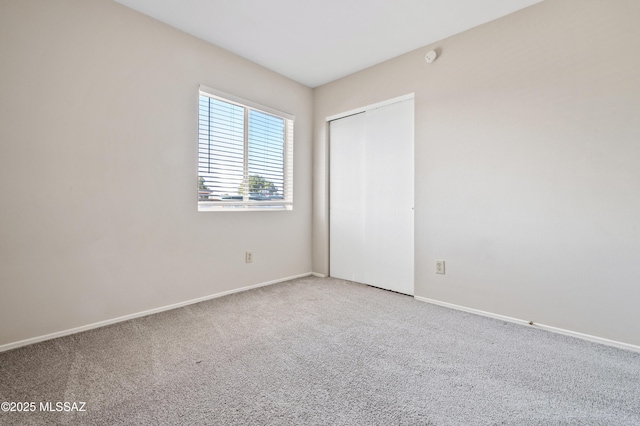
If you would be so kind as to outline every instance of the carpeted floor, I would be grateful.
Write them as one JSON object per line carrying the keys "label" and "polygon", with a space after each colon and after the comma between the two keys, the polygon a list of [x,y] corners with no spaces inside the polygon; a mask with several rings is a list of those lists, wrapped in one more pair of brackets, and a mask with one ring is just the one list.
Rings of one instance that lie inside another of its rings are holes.
{"label": "carpeted floor", "polygon": [[[0,354],[0,402],[35,402],[35,412],[0,412],[0,424],[164,425],[168,424],[241,425],[640,425],[640,354],[419,302],[410,297],[340,280],[308,277],[220,298],[187,307],[29,346]],[[86,402],[85,411],[55,412],[57,402]]]}

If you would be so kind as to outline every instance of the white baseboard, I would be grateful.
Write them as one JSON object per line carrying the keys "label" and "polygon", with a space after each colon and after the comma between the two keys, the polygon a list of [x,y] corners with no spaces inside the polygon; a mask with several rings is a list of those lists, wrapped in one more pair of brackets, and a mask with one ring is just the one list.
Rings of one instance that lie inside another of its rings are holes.
{"label": "white baseboard", "polygon": [[640,346],[630,344],[611,340],[595,336],[537,323],[532,324],[528,321],[466,307],[436,300],[431,299],[418,296],[413,296],[416,300],[470,313],[518,324],[529,327],[533,327],[544,330],[577,338],[601,344],[631,351],[640,353]]}
{"label": "white baseboard", "polygon": [[86,325],[45,335],[6,344],[0,346],[0,352],[2,352],[13,349],[52,339],[69,335],[121,322],[154,314],[217,298],[232,294],[241,292],[278,283],[307,276],[314,275],[310,272],[302,274],[279,279],[235,289],[198,298],[165,306],[144,311]]}
{"label": "white baseboard", "polygon": [[321,278],[327,278],[328,276],[329,275],[323,274],[312,272],[310,275]]}

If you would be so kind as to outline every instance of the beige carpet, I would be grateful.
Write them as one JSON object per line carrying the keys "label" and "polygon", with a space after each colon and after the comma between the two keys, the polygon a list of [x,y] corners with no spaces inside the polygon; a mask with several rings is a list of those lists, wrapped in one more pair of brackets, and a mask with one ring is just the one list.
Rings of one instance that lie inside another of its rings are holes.
{"label": "beige carpet", "polygon": [[[640,354],[634,353],[423,303],[402,295],[344,281],[309,277],[216,299],[191,306],[6,352],[0,354],[0,402],[35,402],[35,412],[0,412],[1,425],[57,424],[126,425],[438,425],[640,425]],[[59,402],[85,402],[85,411],[41,411]]]}

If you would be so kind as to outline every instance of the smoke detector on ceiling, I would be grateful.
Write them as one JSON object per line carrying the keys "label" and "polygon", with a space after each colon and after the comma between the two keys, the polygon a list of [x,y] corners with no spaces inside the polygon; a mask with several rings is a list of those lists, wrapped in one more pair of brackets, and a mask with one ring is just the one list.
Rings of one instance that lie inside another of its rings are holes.
{"label": "smoke detector on ceiling", "polygon": [[425,60],[427,63],[431,63],[435,61],[437,57],[437,52],[434,50],[430,50],[432,51],[427,52],[425,56]]}

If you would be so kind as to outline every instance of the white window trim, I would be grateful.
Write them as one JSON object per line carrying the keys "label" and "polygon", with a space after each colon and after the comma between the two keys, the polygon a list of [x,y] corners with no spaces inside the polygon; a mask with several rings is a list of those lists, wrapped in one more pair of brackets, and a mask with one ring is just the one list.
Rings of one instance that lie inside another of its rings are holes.
{"label": "white window trim", "polygon": [[[203,212],[274,211],[293,210],[293,167],[294,131],[293,127],[295,119],[294,115],[221,91],[204,85],[199,85],[199,94],[220,100],[224,102],[231,103],[279,117],[285,119],[285,133],[284,137],[285,149],[284,158],[285,180],[285,195],[288,200],[282,201],[271,201],[267,203],[263,201],[244,201],[241,203],[213,201],[201,201],[198,196],[198,211]],[[245,126],[249,123],[245,122]]]}
{"label": "white window trim", "polygon": [[234,103],[240,106],[244,106],[287,119],[295,122],[295,116],[270,107],[265,106],[249,100],[218,90],[203,85],[199,85],[199,90],[202,94],[219,99],[226,102]]}

